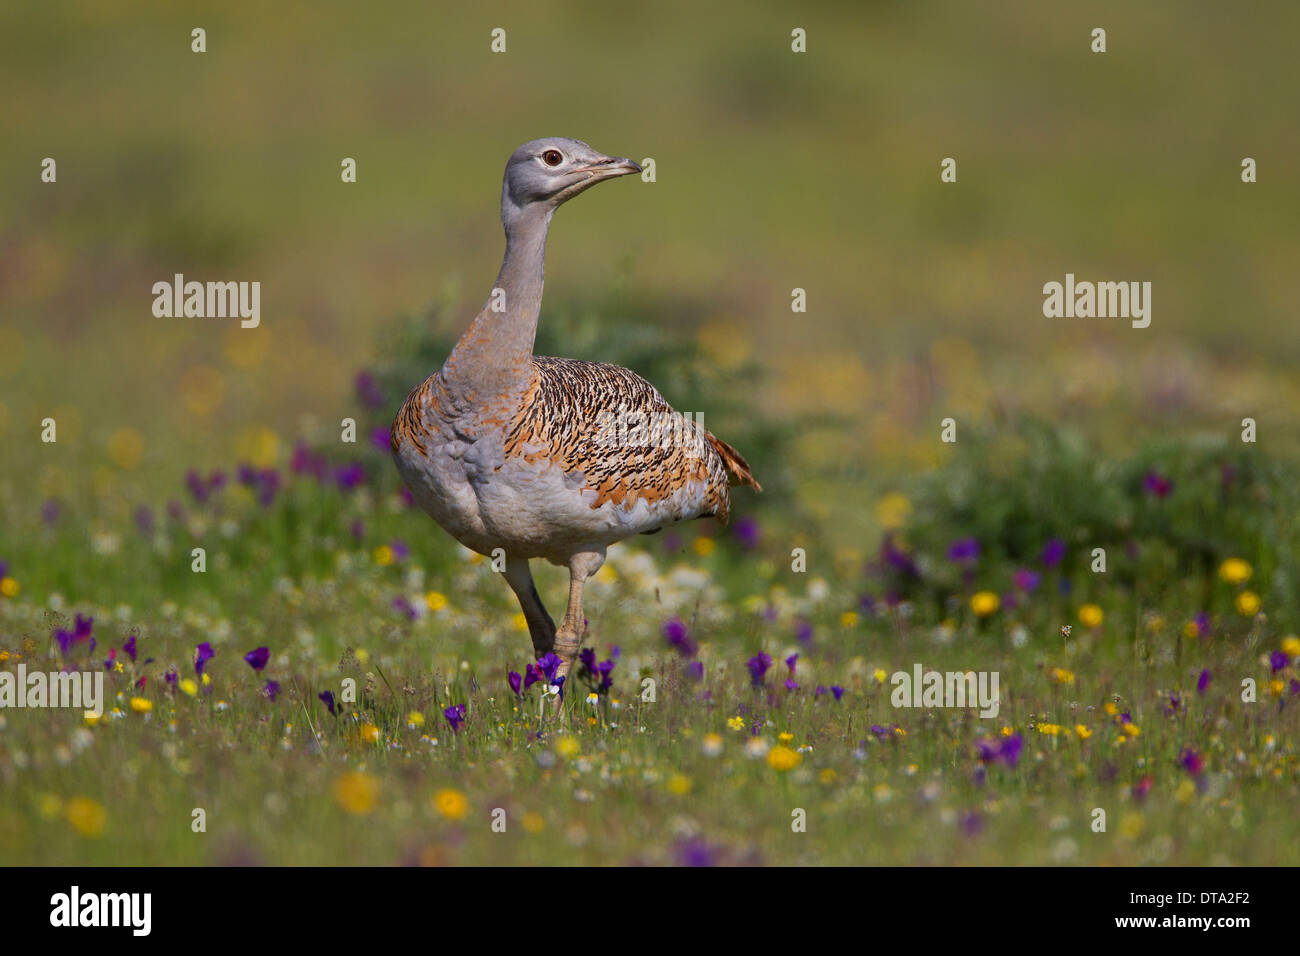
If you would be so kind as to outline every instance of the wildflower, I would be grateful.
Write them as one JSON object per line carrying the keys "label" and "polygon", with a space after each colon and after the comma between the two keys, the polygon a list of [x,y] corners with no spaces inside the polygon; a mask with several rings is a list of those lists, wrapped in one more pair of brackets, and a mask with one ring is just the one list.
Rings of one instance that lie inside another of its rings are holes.
{"label": "wildflower", "polygon": [[970,599],[970,607],[977,617],[983,618],[993,614],[1000,608],[1000,599],[996,593],[986,590],[975,593]]}
{"label": "wildflower", "polygon": [[713,539],[706,537],[697,537],[693,543],[693,548],[696,554],[702,557],[706,557],[715,551],[716,544]]}
{"label": "wildflower", "polygon": [[543,830],[545,825],[544,818],[539,814],[530,810],[524,814],[521,820],[521,823],[526,832],[533,834],[539,833]]}
{"label": "wildflower", "polygon": [[798,766],[802,759],[801,755],[795,751],[783,745],[771,748],[767,755],[767,760],[770,767],[779,772],[785,772],[793,769]]}
{"label": "wildflower", "polygon": [[243,658],[255,671],[260,672],[267,665],[269,658],[269,649],[265,647],[259,647],[247,653]]}
{"label": "wildflower", "polygon": [[1122,729],[1127,736],[1136,737],[1140,735],[1140,730],[1138,726],[1129,721],[1125,721],[1122,725]]}
{"label": "wildflower", "polygon": [[787,744],[794,739],[794,734],[787,732],[782,732],[778,734],[778,739],[780,743]]}
{"label": "wildflower", "polygon": [[892,531],[903,527],[913,507],[910,502],[903,494],[896,492],[892,492],[882,496],[875,504],[875,515],[881,528],[886,531]]}
{"label": "wildflower", "polygon": [[443,712],[453,731],[458,731],[465,720],[466,714],[466,708],[462,705],[454,705],[446,708]]}
{"label": "wildflower", "polygon": [[846,629],[854,627],[858,621],[858,614],[850,610],[842,612],[840,622],[842,627]]}
{"label": "wildflower", "polygon": [[1300,637],[1291,635],[1284,638],[1281,642],[1281,650],[1285,654],[1292,660],[1300,659]]}
{"label": "wildflower", "polygon": [[1041,561],[1044,566],[1048,568],[1054,568],[1060,564],[1064,557],[1066,549],[1065,542],[1058,538],[1053,538],[1047,542],[1041,555]]}
{"label": "wildflower", "polygon": [[8,576],[4,576],[0,578],[0,594],[7,598],[13,598],[17,596],[21,589],[18,581],[12,577]]}
{"label": "wildflower", "polygon": [[1270,655],[1269,659],[1272,672],[1275,673],[1287,667],[1289,662],[1287,654],[1281,651],[1273,651]]}
{"label": "wildflower", "polygon": [[1100,626],[1104,618],[1103,611],[1097,604],[1092,603],[1088,603],[1083,605],[1079,608],[1078,615],[1080,621],[1085,627],[1095,628]]}
{"label": "wildflower", "polygon": [[1253,591],[1246,590],[1241,592],[1237,595],[1234,603],[1237,610],[1242,616],[1252,616],[1259,611],[1261,602],[1259,596]]}
{"label": "wildflower", "polygon": [[1230,584],[1237,585],[1245,583],[1253,575],[1253,570],[1250,564],[1239,558],[1232,557],[1223,561],[1219,569],[1219,575],[1221,579]]}
{"label": "wildflower", "polygon": [[1053,668],[1048,674],[1054,682],[1064,685],[1073,685],[1075,681],[1075,676],[1073,672],[1062,668]]}
{"label": "wildflower", "polygon": [[1077,724],[1075,727],[1075,731],[1080,740],[1087,740],[1092,736],[1093,732],[1090,728],[1082,724]]}
{"label": "wildflower", "polygon": [[380,545],[373,550],[373,559],[375,563],[383,567],[393,564],[395,557],[394,553],[391,547],[387,545]]}
{"label": "wildflower", "polygon": [[442,593],[435,591],[430,591],[425,596],[425,602],[430,611],[437,612],[446,607],[448,603],[447,597]]}
{"label": "wildflower", "polygon": [[1212,678],[1211,672],[1207,669],[1203,669],[1198,678],[1197,685],[1198,694],[1204,694]]}
{"label": "wildflower", "polygon": [[446,819],[455,820],[463,819],[468,810],[468,801],[464,794],[457,790],[449,788],[437,790],[433,798],[433,805],[437,812]]}
{"label": "wildflower", "polygon": [[374,743],[378,741],[380,737],[380,730],[376,725],[367,723],[362,726],[360,732],[361,739],[367,743]]}
{"label": "wildflower", "polygon": [[262,691],[263,695],[273,702],[277,699],[280,688],[280,684],[273,680],[268,680],[264,686]]}
{"label": "wildflower", "polygon": [[745,723],[744,719],[739,716],[734,716],[727,721],[727,726],[734,731],[739,731],[744,729]]}
{"label": "wildflower", "polygon": [[675,773],[667,780],[666,787],[669,793],[679,796],[683,796],[689,793],[692,787],[692,783],[690,779],[684,775],[679,773]]}
{"label": "wildflower", "polygon": [[566,759],[571,759],[579,755],[581,749],[580,744],[575,737],[566,734],[557,739],[554,746],[556,752],[562,757]]}
{"label": "wildflower", "polygon": [[1161,499],[1168,497],[1174,487],[1172,481],[1153,470],[1146,473],[1143,480],[1143,490],[1147,493]]}
{"label": "wildflower", "polygon": [[180,690],[188,696],[194,697],[198,691],[198,685],[192,678],[185,678],[180,680],[178,685]]}
{"label": "wildflower", "polygon": [[957,540],[950,544],[947,554],[949,561],[956,563],[967,563],[976,561],[980,554],[980,544],[976,538],[971,537]]}
{"label": "wildflower", "polygon": [[151,700],[141,697],[132,697],[130,701],[130,707],[135,713],[144,714],[150,713],[153,708],[153,704]]}
{"label": "wildflower", "polygon": [[67,801],[65,808],[65,815],[69,824],[81,835],[94,838],[103,834],[107,819],[105,807],[92,799],[84,797],[74,797]]}
{"label": "wildflower", "polygon": [[1031,570],[1022,568],[1017,570],[1014,575],[1014,583],[1016,588],[1021,591],[1027,593],[1036,589],[1039,585],[1042,577],[1036,572]]}
{"label": "wildflower", "polygon": [[325,705],[332,715],[337,716],[335,698],[332,692],[327,690],[319,694],[318,697]]}
{"label": "wildflower", "polygon": [[1204,770],[1205,764],[1204,758],[1194,750],[1189,748],[1185,748],[1180,755],[1179,761],[1186,770],[1193,776],[1200,776]]}
{"label": "wildflower", "polygon": [[373,811],[378,798],[379,784],[375,778],[363,772],[348,772],[337,778],[334,787],[334,794],[337,801],[344,810],[355,815],[365,815]]}
{"label": "wildflower", "polygon": [[130,657],[134,663],[137,659],[137,642],[136,635],[132,632],[122,646],[122,650]]}
{"label": "wildflower", "polygon": [[837,685],[832,685],[830,689],[836,701],[841,701],[844,691],[844,687]]}
{"label": "wildflower", "polygon": [[753,550],[758,547],[761,542],[761,529],[756,518],[746,515],[733,524],[732,533],[745,550]]}
{"label": "wildflower", "polygon": [[517,696],[521,695],[522,680],[521,675],[517,672],[509,671],[507,675],[507,681],[509,686],[513,693]]}
{"label": "wildflower", "polygon": [[1010,767],[1016,767],[1023,747],[1023,737],[1016,732],[1008,736],[1004,736],[1001,740],[987,738],[976,741],[978,759],[983,763],[998,762]]}
{"label": "wildflower", "polygon": [[751,675],[752,686],[762,686],[767,671],[772,663],[772,658],[767,654],[761,651],[745,663]]}
{"label": "wildflower", "polygon": [[202,675],[206,664],[215,654],[209,642],[205,641],[197,646],[194,655],[194,664],[196,675]]}
{"label": "wildflower", "polygon": [[547,680],[554,683],[557,671],[562,662],[558,656],[551,651],[539,658],[536,663],[539,671]]}
{"label": "wildflower", "polygon": [[711,732],[705,735],[702,741],[701,748],[704,754],[711,757],[721,755],[723,748],[723,739],[719,734]]}
{"label": "wildflower", "polygon": [[698,649],[696,643],[689,637],[686,625],[677,617],[673,617],[663,624],[661,632],[670,646],[686,657],[693,657]]}

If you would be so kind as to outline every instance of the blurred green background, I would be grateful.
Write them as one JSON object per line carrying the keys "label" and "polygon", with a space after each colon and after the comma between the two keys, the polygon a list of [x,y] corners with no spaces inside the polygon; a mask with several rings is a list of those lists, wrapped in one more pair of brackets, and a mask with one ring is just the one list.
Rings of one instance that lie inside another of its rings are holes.
{"label": "blurred green background", "polygon": [[[105,513],[178,492],[186,469],[283,460],[298,437],[336,438],[339,418],[357,414],[354,373],[390,361],[414,323],[427,322],[439,342],[459,332],[486,297],[503,249],[498,210],[502,165],[515,145],[541,135],[571,135],[617,155],[656,159],[658,182],[608,184],[562,210],[551,233],[543,324],[548,346],[577,358],[617,360],[629,350],[607,344],[649,330],[666,343],[690,342],[719,370],[766,369],[727,401],[692,409],[676,383],[656,380],[669,399],[733,441],[758,420],[792,424],[788,449],[747,448],[761,477],[785,469],[789,491],[842,544],[875,529],[871,500],[893,480],[940,464],[939,419],[983,426],[1029,416],[1079,428],[1115,456],[1170,430],[1234,436],[1248,414],[1273,452],[1297,447],[1298,221],[1299,89],[1294,54],[1300,11],[1293,3],[1037,3],[654,3],[355,4],[325,1],[266,4],[55,2],[5,4],[0,19],[0,448],[0,492],[11,504],[57,497]],[[1041,286],[1069,272],[1083,279],[1152,281],[1153,324],[1140,331],[1117,319],[1044,319]],[[244,331],[234,320],[154,318],[150,286],[179,272],[196,279],[262,282],[261,327]],[[58,445],[39,443],[40,420],[58,419]],[[1258,160],[1259,183],[1240,182],[1242,157]],[[1091,54],[1089,31],[1106,28],[1109,52]],[[942,158],[957,159],[958,183],[940,184]],[[190,29],[207,29],[207,53],[190,53]],[[340,182],[342,158],[358,160],[358,183]],[[807,289],[808,313],[791,314],[792,288]],[[808,53],[790,52],[791,28],[807,30]],[[58,184],[39,181],[45,156],[57,159]],[[492,28],[507,30],[507,53],[489,52]]]}

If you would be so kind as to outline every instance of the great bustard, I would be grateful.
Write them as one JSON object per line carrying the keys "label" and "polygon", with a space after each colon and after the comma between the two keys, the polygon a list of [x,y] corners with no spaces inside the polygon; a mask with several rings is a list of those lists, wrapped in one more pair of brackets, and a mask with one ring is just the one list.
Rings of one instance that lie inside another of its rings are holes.
{"label": "great bustard", "polygon": [[[543,289],[545,244],[551,219],[559,205],[603,180],[642,171],[630,159],[609,157],[574,139],[548,138],[525,143],[511,155],[505,170],[500,209],[507,239],[504,260],[491,296],[439,370],[410,392],[393,424],[391,446],[396,465],[418,504],[458,541],[482,555],[505,552],[504,577],[519,599],[538,658],[552,651],[561,659],[556,676],[569,674],[584,637],[583,589],[585,580],[601,567],[609,544],[686,519],[714,516],[725,522],[729,511],[729,482],[760,487],[740,453],[670,407],[655,388],[632,371],[613,365],[532,355]],[[543,558],[570,570],[569,606],[558,630],[541,602],[528,565],[531,558]]]}

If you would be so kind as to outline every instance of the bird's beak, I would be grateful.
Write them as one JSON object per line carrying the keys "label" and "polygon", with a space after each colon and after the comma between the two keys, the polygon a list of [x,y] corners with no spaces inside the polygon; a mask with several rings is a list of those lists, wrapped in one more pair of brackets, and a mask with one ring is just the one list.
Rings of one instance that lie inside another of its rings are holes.
{"label": "bird's beak", "polygon": [[574,171],[580,173],[588,173],[601,178],[609,178],[631,174],[639,173],[643,170],[640,165],[627,158],[606,158]]}

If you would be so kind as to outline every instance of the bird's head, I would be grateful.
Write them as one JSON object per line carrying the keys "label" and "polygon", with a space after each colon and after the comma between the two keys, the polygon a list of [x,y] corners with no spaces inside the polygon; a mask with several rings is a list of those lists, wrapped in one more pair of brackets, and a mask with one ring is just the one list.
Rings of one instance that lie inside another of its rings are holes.
{"label": "bird's head", "polygon": [[595,150],[584,142],[562,137],[551,137],[531,141],[521,146],[511,155],[505,170],[502,197],[502,214],[507,226],[518,213],[538,203],[551,211],[564,202],[603,180],[640,172],[642,167],[628,158],[611,156]]}

